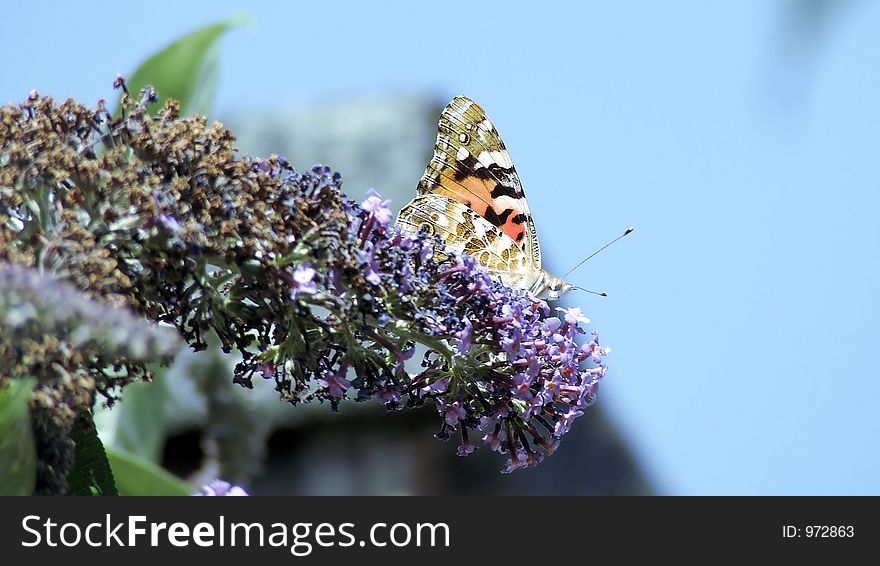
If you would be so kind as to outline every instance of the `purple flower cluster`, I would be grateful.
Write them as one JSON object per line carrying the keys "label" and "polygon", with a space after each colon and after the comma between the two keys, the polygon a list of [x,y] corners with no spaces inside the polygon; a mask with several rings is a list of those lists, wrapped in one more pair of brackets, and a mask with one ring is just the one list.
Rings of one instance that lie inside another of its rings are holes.
{"label": "purple flower cluster", "polygon": [[545,454],[551,454],[576,418],[595,401],[599,382],[606,369],[600,362],[609,350],[599,345],[598,334],[594,332],[591,340],[580,346],[576,339],[585,332],[578,323],[589,323],[578,308],[556,309],[565,313],[564,320],[554,317],[547,303],[536,299],[524,290],[511,289],[491,280],[486,271],[467,255],[457,259],[446,282],[447,290],[466,308],[456,333],[457,353],[467,361],[438,359],[413,380],[422,387],[420,394],[434,398],[444,421],[438,437],[449,438],[456,429],[462,439],[457,453],[464,456],[476,450],[471,437],[477,435],[494,450],[510,455],[504,472],[538,464]]}
{"label": "purple flower cluster", "polygon": [[[594,401],[606,351],[594,336],[581,344],[588,320],[578,308],[555,310],[521,290],[501,286],[471,257],[452,253],[427,233],[405,234],[393,227],[390,203],[371,190],[360,205],[344,196],[341,175],[322,165],[298,173],[284,158],[252,159],[238,153],[233,133],[200,117],[180,118],[178,104],[169,100],[155,116],[148,111],[157,94],[148,87],[137,96],[125,91],[117,118],[100,103],[92,109],[71,100],[61,104],[35,93],[22,104],[0,107],[0,213],[12,220],[0,223],[0,261],[47,272],[96,298],[172,327],[195,350],[207,348],[208,336],[216,335],[224,352],[238,353],[234,382],[251,388],[254,379],[273,380],[280,398],[290,403],[326,402],[336,411],[343,400],[379,400],[391,411],[432,403],[442,415],[438,438],[460,436],[459,455],[473,452],[480,441],[509,456],[507,471],[534,465],[553,450],[578,416]],[[122,386],[111,359],[67,356],[53,367]],[[164,337],[128,338],[124,339],[139,350],[166,349]],[[28,322],[34,314],[10,302],[0,315]],[[148,375],[143,362],[133,360],[126,368],[126,382]],[[108,320],[107,328],[134,328],[125,317]],[[91,404],[93,387],[78,387],[79,397]]]}
{"label": "purple flower cluster", "polygon": [[33,391],[34,407],[51,408],[52,423],[62,430],[68,430],[81,412],[90,410],[98,393],[112,402],[113,391],[131,382],[145,377],[144,364],[151,361],[170,363],[182,344],[178,335],[173,329],[153,323],[124,306],[113,306],[93,298],[69,283],[37,269],[0,260],[0,389],[7,388],[11,379],[37,377],[40,383]]}
{"label": "purple flower cluster", "polygon": [[95,343],[105,355],[131,358],[137,360],[159,360],[170,361],[180,346],[180,338],[171,328],[159,326],[135,315],[128,308],[115,308],[90,298],[70,284],[56,279],[36,269],[0,261],[0,331],[11,340],[32,331],[34,324],[40,331],[51,333],[57,338],[67,338],[74,348]]}
{"label": "purple flower cluster", "polygon": [[[488,272],[470,256],[453,254],[425,234],[406,234],[392,227],[389,205],[371,190],[360,207],[351,205],[350,242],[355,246],[366,293],[356,290],[358,280],[349,276],[350,287],[341,283],[340,265],[330,268],[328,291],[346,302],[356,301],[361,317],[368,311],[372,319],[361,335],[373,343],[365,347],[374,352],[379,345],[386,363],[371,367],[353,348],[338,352],[317,381],[320,389],[312,395],[330,400],[334,405],[356,388],[358,401],[378,397],[391,409],[399,409],[403,398],[411,407],[432,400],[443,418],[438,438],[449,439],[456,431],[462,439],[457,453],[466,456],[476,449],[473,438],[480,438],[494,450],[510,455],[505,472],[537,464],[545,455],[553,452],[576,418],[595,401],[598,385],[606,368],[600,363],[609,350],[599,344],[597,332],[582,346],[577,339],[585,333],[581,325],[590,322],[579,308],[556,308],[563,318],[557,318],[546,302],[534,298],[527,291],[509,288],[489,278]],[[420,372],[407,372],[404,364],[415,352],[415,343],[427,348]],[[354,369],[355,379],[348,379],[349,370]],[[307,298],[312,300],[321,296],[321,291]]]}
{"label": "purple flower cluster", "polygon": [[196,496],[248,496],[249,494],[241,487],[222,480],[217,479],[201,487],[200,491],[194,494]]}

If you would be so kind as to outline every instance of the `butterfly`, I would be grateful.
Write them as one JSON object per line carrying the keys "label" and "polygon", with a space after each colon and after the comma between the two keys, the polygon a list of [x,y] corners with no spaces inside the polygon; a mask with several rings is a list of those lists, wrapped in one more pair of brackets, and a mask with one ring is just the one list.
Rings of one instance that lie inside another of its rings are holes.
{"label": "butterfly", "polygon": [[482,108],[470,98],[458,96],[447,105],[440,117],[434,153],[418,185],[417,196],[400,211],[396,224],[404,231],[415,232],[422,230],[439,236],[449,250],[470,255],[488,269],[490,276],[508,286],[528,289],[536,298],[556,300],[575,287],[542,269],[540,247],[535,226],[521,182],[499,133]]}

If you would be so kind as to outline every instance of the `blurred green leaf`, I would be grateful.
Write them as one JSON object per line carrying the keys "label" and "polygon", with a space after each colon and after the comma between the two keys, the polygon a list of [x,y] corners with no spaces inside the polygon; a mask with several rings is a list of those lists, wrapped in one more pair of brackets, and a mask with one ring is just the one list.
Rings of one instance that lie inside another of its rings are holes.
{"label": "blurred green leaf", "polygon": [[147,85],[152,85],[160,97],[159,104],[152,107],[152,114],[159,111],[167,98],[173,98],[181,102],[181,115],[200,114],[206,115],[210,112],[218,80],[219,39],[229,30],[247,23],[247,18],[236,17],[229,20],[204,27],[194,31],[169,45],[146,60],[127,81],[129,92],[136,97],[138,92]]}
{"label": "blurred green leaf", "polygon": [[36,474],[36,458],[34,441],[30,418],[29,405],[30,395],[36,383],[36,379],[13,379],[8,387],[0,389],[0,495],[31,495],[34,489]]}
{"label": "blurred green leaf", "polygon": [[109,447],[134,455],[154,463],[159,463],[166,436],[166,409],[169,398],[166,376],[168,369],[157,365],[153,367],[155,375],[154,381],[133,383],[126,387],[120,402],[110,410],[116,413],[110,421],[111,431],[102,425],[101,434],[106,441]]}
{"label": "blurred green leaf", "polygon": [[94,422],[90,413],[83,413],[77,420],[69,435],[75,444],[75,460],[73,469],[68,477],[68,495],[118,495],[117,489],[106,452],[98,436]]}
{"label": "blurred green leaf", "polygon": [[193,489],[183,481],[156,465],[140,457],[121,451],[108,449],[107,452],[120,495],[128,496],[145,495],[189,495],[193,493]]}

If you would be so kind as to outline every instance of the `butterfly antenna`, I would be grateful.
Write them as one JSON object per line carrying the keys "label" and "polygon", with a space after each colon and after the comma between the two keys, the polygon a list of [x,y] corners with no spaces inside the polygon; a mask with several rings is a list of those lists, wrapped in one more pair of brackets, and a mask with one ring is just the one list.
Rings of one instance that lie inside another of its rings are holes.
{"label": "butterfly antenna", "polygon": [[607,293],[603,292],[599,292],[587,289],[582,287],[572,285],[572,289],[578,290],[593,294],[604,297],[608,297]]}
{"label": "butterfly antenna", "polygon": [[[624,237],[628,235],[634,231],[634,227],[630,226],[624,233],[613,240],[604,245],[600,248],[591,254],[572,268],[562,276],[563,281],[571,273],[579,267],[598,254]],[[586,291],[586,289],[581,289]],[[598,294],[602,293],[595,293]]]}

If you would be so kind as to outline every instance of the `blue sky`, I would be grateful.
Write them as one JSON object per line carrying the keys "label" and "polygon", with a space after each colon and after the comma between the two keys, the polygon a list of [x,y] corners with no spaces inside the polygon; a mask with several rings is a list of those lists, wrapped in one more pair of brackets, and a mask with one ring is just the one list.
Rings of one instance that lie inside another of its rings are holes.
{"label": "blue sky", "polygon": [[[224,39],[217,113],[370,95],[432,92],[440,100],[462,92],[482,103],[503,135],[530,198],[549,269],[562,272],[632,223],[637,233],[591,261],[569,278],[578,285],[608,291],[609,299],[574,295],[614,351],[600,398],[657,490],[669,494],[880,494],[879,418],[874,404],[880,397],[876,368],[880,225],[880,66],[880,5],[851,0],[815,30],[797,24],[796,2],[681,2],[473,3],[375,3],[81,2],[74,9],[61,2],[38,9],[6,1],[0,35],[4,63],[0,75],[0,103],[22,99],[32,87],[59,97],[73,96],[91,102],[110,95],[115,73],[130,73],[146,55],[194,28],[241,12],[254,22]],[[368,188],[346,187],[356,198]]]}

